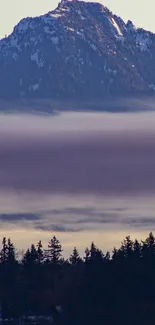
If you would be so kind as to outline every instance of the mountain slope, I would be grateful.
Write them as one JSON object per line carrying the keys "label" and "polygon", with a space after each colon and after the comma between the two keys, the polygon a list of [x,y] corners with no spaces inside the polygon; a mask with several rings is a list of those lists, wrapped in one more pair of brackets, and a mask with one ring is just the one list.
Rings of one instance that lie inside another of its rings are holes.
{"label": "mountain slope", "polygon": [[137,29],[129,20],[126,25],[122,19],[111,12],[105,7],[98,3],[93,3],[75,0],[62,0],[54,11],[36,18],[26,18],[20,21],[18,25],[14,28],[13,33],[6,38],[0,41],[0,98],[19,98],[24,97],[47,98],[78,98],[103,97],[111,95],[121,95],[134,94],[144,92],[149,93],[155,91],[155,34],[141,29]]}

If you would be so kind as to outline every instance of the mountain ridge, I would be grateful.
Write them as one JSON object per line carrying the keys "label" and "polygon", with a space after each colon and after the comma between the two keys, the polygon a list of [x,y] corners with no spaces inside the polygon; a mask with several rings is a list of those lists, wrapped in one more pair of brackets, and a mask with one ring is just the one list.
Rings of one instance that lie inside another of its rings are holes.
{"label": "mountain ridge", "polygon": [[74,0],[62,0],[55,9],[46,14],[34,18],[30,17],[22,19],[14,28],[12,34],[0,41],[0,99],[33,98],[57,98],[61,99],[65,98],[69,99],[76,98],[103,98],[111,96],[134,96],[141,93],[152,94],[155,90],[155,34],[140,28],[136,28],[131,21],[125,22],[118,16],[114,14],[106,7],[99,3]]}

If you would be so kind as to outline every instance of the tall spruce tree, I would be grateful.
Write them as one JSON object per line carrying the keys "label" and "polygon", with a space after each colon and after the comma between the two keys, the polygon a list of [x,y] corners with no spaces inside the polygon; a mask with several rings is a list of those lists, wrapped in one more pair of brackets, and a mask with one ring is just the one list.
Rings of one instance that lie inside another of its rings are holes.
{"label": "tall spruce tree", "polygon": [[94,242],[91,243],[90,252],[90,258],[89,258],[91,262],[103,261],[104,256],[102,251],[96,247],[96,244],[95,246]]}
{"label": "tall spruce tree", "polygon": [[5,263],[7,260],[8,250],[7,241],[6,237],[3,237],[2,244],[2,248],[0,253],[0,257],[1,263]]}
{"label": "tall spruce tree", "polygon": [[62,256],[62,247],[59,240],[54,236],[53,237],[50,241],[48,245],[48,257],[50,261],[54,264],[58,263],[60,260]]}
{"label": "tall spruce tree", "polygon": [[40,240],[37,245],[37,260],[40,265],[43,261],[44,259],[44,253],[42,244],[41,240]]}
{"label": "tall spruce tree", "polygon": [[78,251],[76,247],[74,247],[73,251],[69,258],[69,260],[72,265],[76,265],[83,260],[81,259]]}
{"label": "tall spruce tree", "polygon": [[150,232],[148,237],[147,237],[145,241],[142,241],[142,256],[144,259],[153,260],[155,261],[155,238],[152,232]]}
{"label": "tall spruce tree", "polygon": [[84,258],[86,265],[89,261],[90,255],[90,249],[89,251],[88,247],[86,247],[85,251],[85,255]]}
{"label": "tall spruce tree", "polygon": [[15,263],[16,259],[15,254],[15,248],[12,242],[11,243],[11,239],[9,237],[7,244],[7,262],[10,264]]}
{"label": "tall spruce tree", "polygon": [[27,250],[24,255],[22,261],[23,264],[28,265],[33,265],[37,263],[37,259],[38,255],[37,256],[37,251],[34,244],[32,244],[30,249],[27,249]]}

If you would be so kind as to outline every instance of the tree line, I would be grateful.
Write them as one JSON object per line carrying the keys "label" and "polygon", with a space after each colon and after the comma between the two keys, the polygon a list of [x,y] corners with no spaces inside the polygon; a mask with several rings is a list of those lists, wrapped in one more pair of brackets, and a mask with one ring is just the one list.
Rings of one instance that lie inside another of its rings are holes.
{"label": "tree line", "polygon": [[[3,238],[0,253],[0,301],[3,318],[9,318],[16,319],[23,315],[48,315],[52,314],[54,318],[54,324],[60,325],[97,324],[114,325],[135,324],[154,324],[155,320],[155,238],[152,231],[144,241],[132,240],[129,235],[123,240],[119,248],[114,248],[111,254],[108,252],[104,252],[92,242],[89,248],[86,248],[84,256],[80,256],[77,248],[75,246],[72,253],[66,260],[63,256],[63,251],[61,243],[56,237],[52,237],[48,245],[48,249],[44,250],[41,240],[36,245],[32,244],[24,253],[21,260],[17,259],[15,246],[10,239]],[[55,306],[61,306],[62,311],[60,314]]]}

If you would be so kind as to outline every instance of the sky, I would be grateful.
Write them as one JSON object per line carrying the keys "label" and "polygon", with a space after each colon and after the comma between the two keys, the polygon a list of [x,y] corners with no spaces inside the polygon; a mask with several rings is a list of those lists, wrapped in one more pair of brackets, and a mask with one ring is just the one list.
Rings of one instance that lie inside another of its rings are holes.
{"label": "sky", "polygon": [[[8,34],[12,32],[14,26],[23,18],[29,16],[35,16],[40,15],[46,13],[51,10],[52,10],[57,6],[58,2],[57,0],[26,0],[28,1],[22,0],[12,0],[14,1],[6,0],[0,0],[0,36],[1,38]],[[107,6],[110,10],[117,14],[125,20],[129,19],[133,21],[135,25],[155,32],[155,22],[154,18],[155,4],[154,0],[132,0],[128,1],[120,0],[115,1],[113,0],[103,0],[105,1],[100,1],[103,5]]]}
{"label": "sky", "polygon": [[131,113],[84,113],[70,112],[52,116],[15,114],[1,115],[0,124],[0,237],[10,236],[18,248],[23,248],[42,239],[45,246],[52,236],[56,235],[61,241],[66,255],[76,245],[81,252],[89,245],[92,240],[103,249],[111,249],[115,246],[118,247],[121,241],[126,235],[131,234],[132,238],[144,238],[149,232],[155,230],[155,135],[155,112]]}

